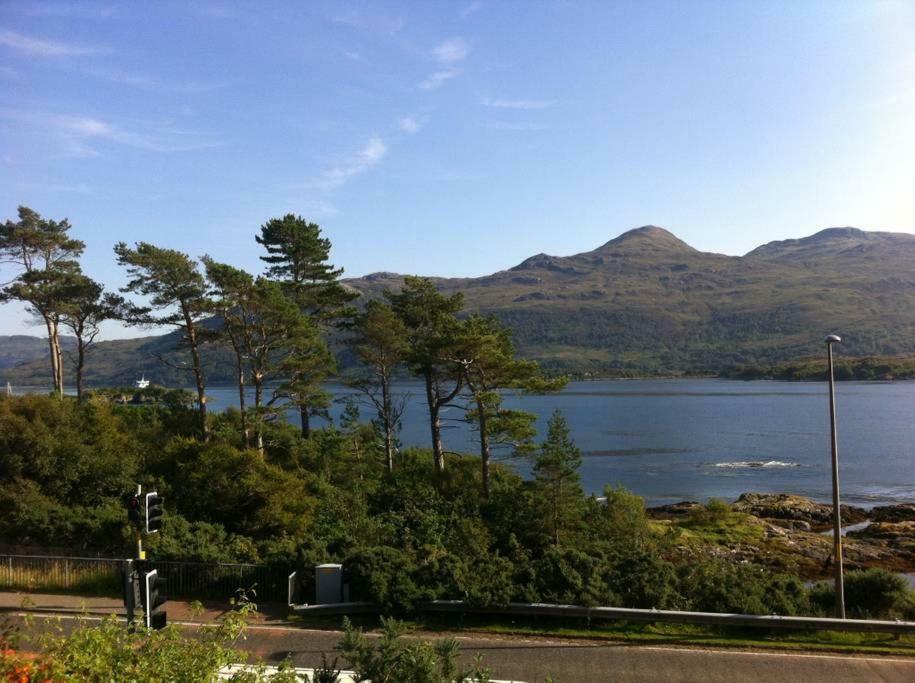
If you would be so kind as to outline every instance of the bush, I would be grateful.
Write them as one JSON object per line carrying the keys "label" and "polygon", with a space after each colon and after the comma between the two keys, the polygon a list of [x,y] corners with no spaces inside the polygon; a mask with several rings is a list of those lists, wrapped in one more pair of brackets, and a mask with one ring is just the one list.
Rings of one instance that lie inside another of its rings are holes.
{"label": "bush", "polygon": [[[851,570],[844,574],[844,590],[846,614],[850,618],[877,619],[907,617],[912,611],[912,595],[905,577],[880,568],[873,568],[865,570]],[[810,591],[811,600],[822,614],[831,616],[835,614],[836,604],[834,584],[830,582],[819,582]]]}

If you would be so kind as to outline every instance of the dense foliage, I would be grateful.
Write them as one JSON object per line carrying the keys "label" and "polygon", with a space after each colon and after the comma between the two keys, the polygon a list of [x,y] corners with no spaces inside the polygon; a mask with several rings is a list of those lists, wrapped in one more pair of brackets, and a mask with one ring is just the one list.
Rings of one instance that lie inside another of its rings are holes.
{"label": "dense foliage", "polygon": [[[166,531],[148,540],[152,558],[168,559],[275,562],[298,567],[336,560],[347,567],[353,597],[377,601],[390,613],[405,613],[422,600],[459,597],[480,605],[502,605],[512,600],[777,614],[830,613],[830,598],[819,587],[811,594],[796,577],[775,574],[763,567],[708,559],[676,560],[676,535],[647,519],[641,499],[621,489],[607,489],[605,502],[581,494],[573,464],[560,472],[567,482],[558,519],[549,498],[549,480],[524,481],[503,465],[493,465],[491,497],[481,497],[478,458],[449,456],[445,472],[435,474],[428,450],[410,450],[397,454],[394,470],[387,471],[383,449],[372,426],[359,422],[318,430],[306,441],[294,427],[276,422],[266,424],[265,453],[243,447],[234,410],[215,417],[209,443],[195,439],[196,411],[178,401],[146,405],[118,405],[98,394],[83,402],[35,395],[0,399],[0,537],[6,542],[122,554],[132,542],[120,497],[137,481],[158,489],[168,501]],[[867,588],[850,573],[847,590],[850,609],[860,602],[874,616],[898,613],[907,605],[908,593],[897,584]],[[542,459],[540,472],[550,472],[561,433],[559,429],[531,458]],[[556,519],[562,523],[557,543]]]}

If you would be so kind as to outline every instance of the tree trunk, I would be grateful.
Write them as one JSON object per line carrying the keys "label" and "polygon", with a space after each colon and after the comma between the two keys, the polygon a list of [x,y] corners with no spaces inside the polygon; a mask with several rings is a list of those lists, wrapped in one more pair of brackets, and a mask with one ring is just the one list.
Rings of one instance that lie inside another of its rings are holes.
{"label": "tree trunk", "polygon": [[237,374],[237,378],[239,394],[239,403],[241,426],[241,432],[244,446],[247,447],[250,445],[246,407],[245,390],[245,375],[242,354],[236,350]]}
{"label": "tree trunk", "polygon": [[477,405],[480,437],[480,452],[482,472],[482,479],[483,497],[487,500],[490,496],[490,467],[489,469],[491,451],[489,441],[486,407],[480,396],[478,396],[476,401]]}
{"label": "tree trunk", "polygon": [[62,396],[60,381],[59,365],[60,361],[60,356],[57,351],[57,338],[55,326],[53,322],[50,318],[45,318],[46,326],[48,334],[49,351],[51,364],[53,388],[54,393]]}
{"label": "tree trunk", "polygon": [[191,352],[196,386],[198,397],[198,407],[201,436],[203,440],[207,441],[209,437],[209,428],[207,416],[207,411],[205,389],[205,379],[202,367],[196,330],[193,322],[189,314],[185,309],[184,313],[187,336]]}
{"label": "tree trunk", "polygon": [[300,404],[299,409],[300,409],[301,431],[302,438],[309,439],[311,431],[310,428],[310,424],[309,407],[304,404]]}
{"label": "tree trunk", "polygon": [[257,450],[262,454],[264,453],[263,428],[263,416],[261,413],[261,408],[263,401],[263,377],[261,373],[255,372],[254,376],[255,398],[255,441]]}
{"label": "tree trunk", "polygon": [[429,410],[430,425],[435,471],[440,474],[444,472],[445,466],[441,436],[440,413],[440,403],[438,393],[435,387],[430,373],[425,374],[427,399]]}
{"label": "tree trunk", "polygon": [[386,468],[388,472],[393,472],[393,431],[394,427],[390,391],[390,378],[387,372],[383,371],[381,375],[382,405],[382,422],[384,430],[384,441],[386,464]]}
{"label": "tree trunk", "polygon": [[83,399],[83,377],[85,358],[85,347],[84,340],[80,334],[77,338],[77,345],[76,384],[77,400],[81,403]]}
{"label": "tree trunk", "polygon": [[57,367],[58,377],[57,381],[59,398],[63,400],[64,394],[64,366],[59,334],[59,325],[55,321],[54,328],[54,341],[57,357]]}

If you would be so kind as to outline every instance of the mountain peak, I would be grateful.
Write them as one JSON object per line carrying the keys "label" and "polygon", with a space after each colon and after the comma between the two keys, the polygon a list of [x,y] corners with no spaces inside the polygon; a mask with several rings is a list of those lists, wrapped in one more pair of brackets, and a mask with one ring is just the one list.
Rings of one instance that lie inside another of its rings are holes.
{"label": "mountain peak", "polygon": [[625,232],[601,246],[597,251],[601,251],[610,249],[633,248],[642,251],[685,251],[692,252],[696,250],[678,238],[666,229],[652,225],[646,225]]}

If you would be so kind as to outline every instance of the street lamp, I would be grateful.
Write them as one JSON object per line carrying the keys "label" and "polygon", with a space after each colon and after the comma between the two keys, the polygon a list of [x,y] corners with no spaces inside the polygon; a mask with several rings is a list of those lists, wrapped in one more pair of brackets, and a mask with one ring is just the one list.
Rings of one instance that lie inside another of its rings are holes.
{"label": "street lamp", "polygon": [[833,517],[834,532],[835,584],[838,617],[844,620],[845,616],[843,567],[841,532],[841,518],[838,464],[834,374],[833,369],[833,356],[832,345],[841,342],[841,338],[836,335],[828,335],[824,340],[827,348],[828,367],[829,403],[830,413],[832,469]]}

